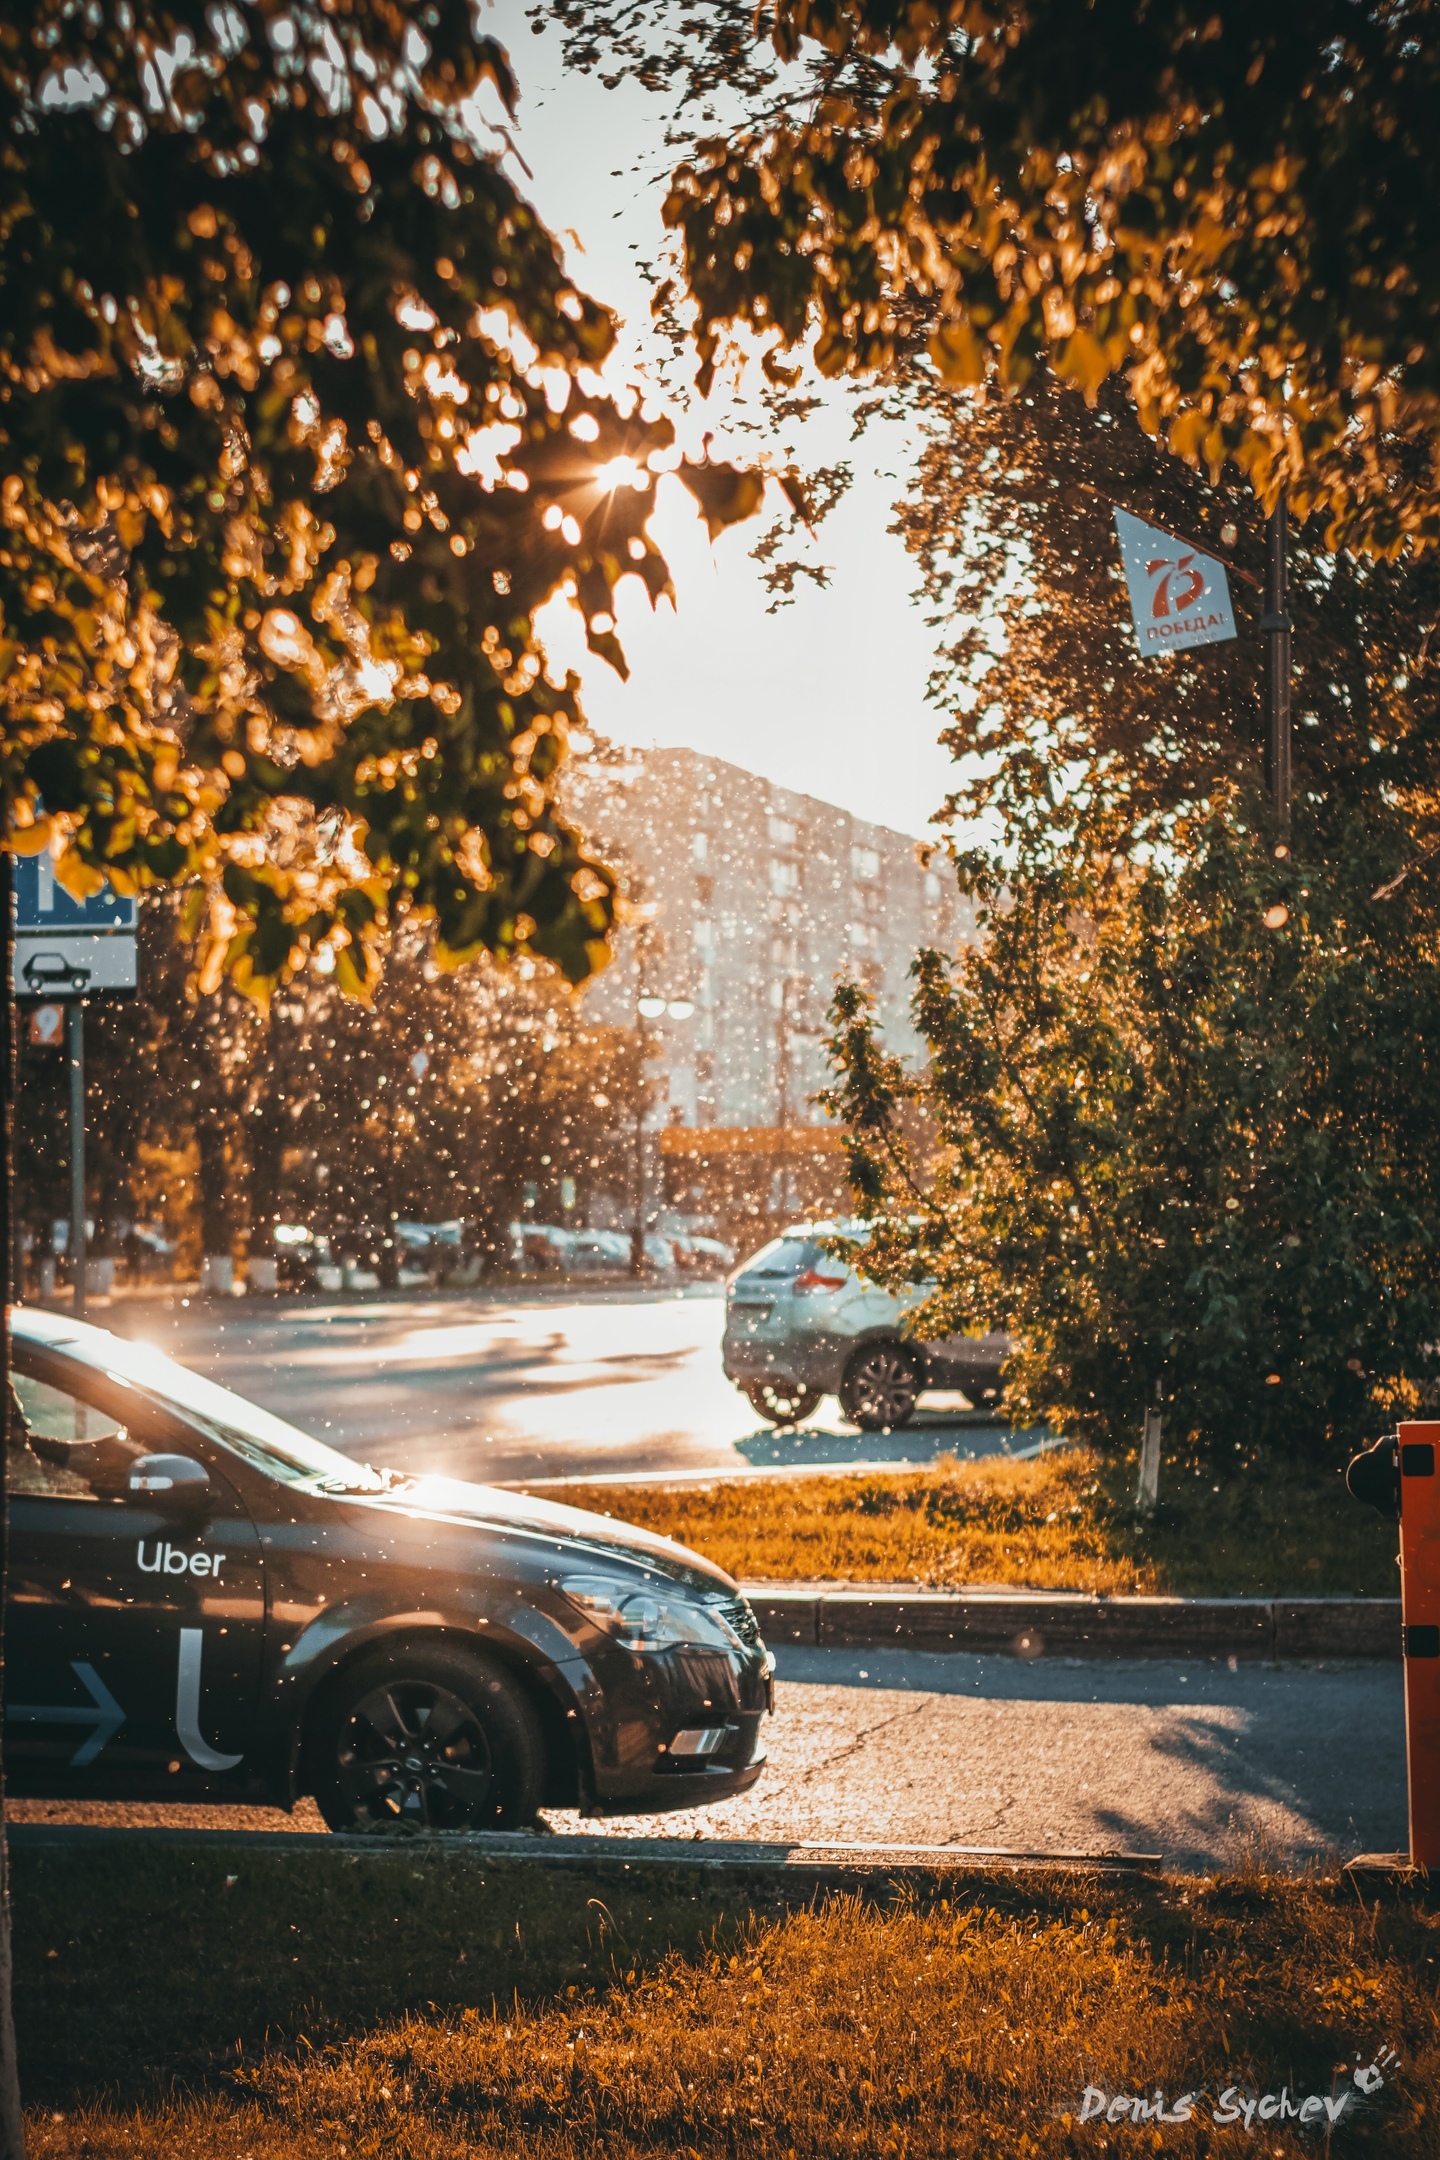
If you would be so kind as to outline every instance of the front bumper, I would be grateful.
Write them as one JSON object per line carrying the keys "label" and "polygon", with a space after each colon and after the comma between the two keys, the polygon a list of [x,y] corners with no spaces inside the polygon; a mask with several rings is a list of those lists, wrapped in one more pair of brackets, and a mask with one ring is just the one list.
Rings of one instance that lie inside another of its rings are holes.
{"label": "front bumper", "polygon": [[[709,1804],[750,1788],[759,1776],[767,1758],[761,1735],[765,1717],[773,1710],[773,1661],[759,1640],[731,1653],[688,1642],[658,1651],[637,1652],[608,1637],[586,1644],[586,1659],[592,1682],[581,1703],[590,1750],[589,1776],[582,1779],[585,1812],[600,1815],[660,1812]],[[723,1728],[724,1740],[704,1757],[671,1757],[669,1747],[678,1734],[697,1728]]]}
{"label": "front bumper", "polygon": [[624,1790],[597,1801],[595,1813],[607,1816],[656,1813],[709,1805],[747,1791],[757,1782],[767,1762],[767,1752],[760,1738],[761,1714],[752,1714],[733,1721],[738,1728],[713,1758],[683,1766],[662,1760],[660,1766],[628,1779]]}

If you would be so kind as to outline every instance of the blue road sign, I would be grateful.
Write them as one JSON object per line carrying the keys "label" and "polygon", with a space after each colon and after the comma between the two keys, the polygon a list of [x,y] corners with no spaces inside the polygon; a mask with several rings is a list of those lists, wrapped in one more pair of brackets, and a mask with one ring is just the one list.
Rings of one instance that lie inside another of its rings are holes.
{"label": "blue road sign", "polygon": [[118,930],[133,931],[137,928],[138,904],[135,899],[121,897],[108,885],[84,903],[73,899],[55,879],[52,860],[48,853],[15,858],[14,875],[17,932],[24,933],[84,930],[93,931]]}

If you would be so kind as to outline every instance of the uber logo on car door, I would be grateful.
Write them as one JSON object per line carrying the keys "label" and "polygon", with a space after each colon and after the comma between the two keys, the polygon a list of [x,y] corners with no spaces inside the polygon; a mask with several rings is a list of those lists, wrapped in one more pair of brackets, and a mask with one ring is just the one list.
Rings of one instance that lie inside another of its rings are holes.
{"label": "uber logo on car door", "polygon": [[141,1572],[174,1575],[188,1574],[198,1577],[219,1578],[226,1554],[201,1551],[189,1553],[156,1539],[148,1559],[146,1542],[142,1539],[137,1546],[137,1561]]}

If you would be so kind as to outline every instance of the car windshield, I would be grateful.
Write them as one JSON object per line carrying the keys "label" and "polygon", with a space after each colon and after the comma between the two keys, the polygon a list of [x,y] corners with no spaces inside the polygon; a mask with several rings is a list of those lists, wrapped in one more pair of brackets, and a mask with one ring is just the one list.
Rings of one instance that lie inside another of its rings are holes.
{"label": "car windshield", "polygon": [[218,1441],[270,1476],[289,1484],[309,1484],[331,1492],[377,1492],[392,1489],[399,1480],[397,1474],[354,1462],[340,1452],[222,1386],[199,1375],[147,1344],[110,1340],[105,1361],[114,1377],[135,1386],[161,1404],[179,1411]]}

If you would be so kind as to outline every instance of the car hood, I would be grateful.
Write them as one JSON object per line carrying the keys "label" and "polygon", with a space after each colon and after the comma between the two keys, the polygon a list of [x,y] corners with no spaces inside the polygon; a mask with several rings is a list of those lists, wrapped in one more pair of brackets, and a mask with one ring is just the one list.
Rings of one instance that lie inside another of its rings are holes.
{"label": "car hood", "polygon": [[711,1561],[672,1540],[626,1522],[524,1493],[437,1475],[421,1475],[382,1494],[345,1494],[346,1503],[417,1520],[444,1521],[476,1528],[558,1539],[617,1556],[697,1589],[737,1593],[733,1579]]}

